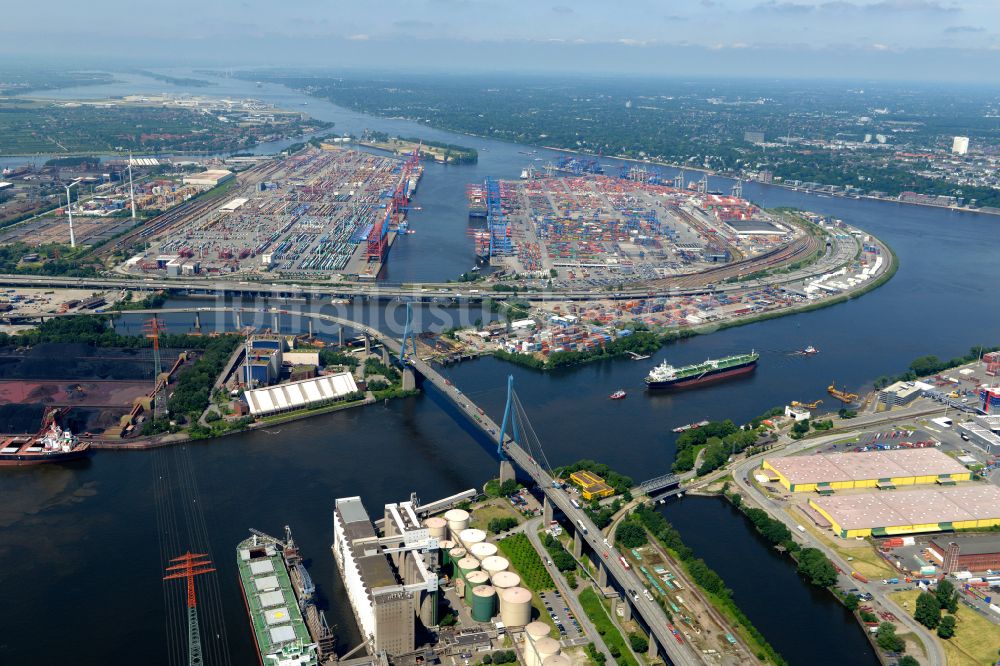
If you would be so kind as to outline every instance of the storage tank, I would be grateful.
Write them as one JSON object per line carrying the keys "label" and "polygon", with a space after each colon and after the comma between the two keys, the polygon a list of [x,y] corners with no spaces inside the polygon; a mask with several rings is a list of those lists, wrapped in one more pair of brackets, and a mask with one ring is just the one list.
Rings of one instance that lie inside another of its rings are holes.
{"label": "storage tank", "polygon": [[446,521],[453,540],[464,530],[468,528],[469,520],[469,513],[461,509],[451,509],[445,513],[443,517]]}
{"label": "storage tank", "polygon": [[541,638],[548,637],[550,633],[550,627],[546,623],[539,621],[535,621],[525,625],[525,632],[530,639],[534,642]]}
{"label": "storage tank", "polygon": [[466,549],[471,549],[473,545],[483,542],[486,538],[485,532],[481,530],[473,528],[463,530],[459,534],[459,540]]}
{"label": "storage tank", "polygon": [[468,586],[473,587],[490,584],[490,577],[486,572],[480,570],[468,572],[465,579]]}
{"label": "storage tank", "polygon": [[471,614],[473,619],[478,622],[489,622],[496,612],[496,593],[494,587],[487,585],[480,585],[472,589],[472,595]]}
{"label": "storage tank", "polygon": [[450,563],[450,558],[448,558],[448,553],[457,546],[454,541],[448,539],[439,540],[439,549],[444,553],[442,561],[449,561]]}
{"label": "storage tank", "polygon": [[541,666],[572,666],[572,662],[567,656],[560,654],[552,655],[544,659]]}
{"label": "storage tank", "polygon": [[540,664],[544,664],[546,659],[560,653],[560,646],[558,641],[548,637],[543,637],[534,642],[534,646],[535,654],[537,659],[536,663]]}
{"label": "storage tank", "polygon": [[479,570],[479,562],[472,557],[466,556],[456,562],[455,577],[460,577],[464,580],[467,580],[467,575],[472,572]]}
{"label": "storage tank", "polygon": [[448,535],[448,523],[444,518],[438,517],[431,517],[426,519],[425,526],[428,529],[430,537],[440,540],[446,539]]}
{"label": "storage tank", "polygon": [[521,582],[520,576],[513,572],[509,571],[501,571],[494,574],[491,578],[491,584],[499,590],[520,586]]}
{"label": "storage tank", "polygon": [[472,556],[482,562],[485,558],[496,555],[499,549],[493,544],[486,542],[481,542],[472,545],[469,550]]}
{"label": "storage tank", "polygon": [[460,560],[466,557],[468,554],[465,548],[457,545],[449,550],[449,559],[453,565]]}
{"label": "storage tank", "polygon": [[511,588],[499,590],[499,600],[501,621],[507,626],[524,626],[530,622],[532,593],[521,587],[511,587]]}
{"label": "storage tank", "polygon": [[491,576],[502,571],[506,571],[509,567],[509,562],[506,558],[498,556],[490,556],[481,561],[481,568]]}

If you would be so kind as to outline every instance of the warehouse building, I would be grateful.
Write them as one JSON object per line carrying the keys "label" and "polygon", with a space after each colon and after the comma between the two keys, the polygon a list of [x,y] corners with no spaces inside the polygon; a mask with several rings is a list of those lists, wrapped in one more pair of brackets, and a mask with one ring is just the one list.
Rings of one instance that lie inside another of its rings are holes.
{"label": "warehouse building", "polygon": [[199,174],[188,175],[184,176],[183,181],[184,185],[192,185],[213,188],[233,178],[234,174],[230,171],[222,169],[218,170],[208,170]]}
{"label": "warehouse building", "polygon": [[919,489],[888,493],[870,492],[866,493],[810,498],[809,506],[830,522],[833,533],[843,538],[895,535],[968,529],[984,529],[1000,525],[1000,488],[986,484],[971,484],[960,487]]}
{"label": "warehouse building", "polygon": [[1000,437],[991,429],[983,426],[976,422],[965,422],[958,425],[959,432],[964,435],[966,439],[989,454],[994,455],[1000,454]]}
{"label": "warehouse building", "polygon": [[879,391],[878,400],[889,408],[900,406],[905,406],[928,391],[934,388],[932,385],[917,381],[910,381],[906,382],[898,381],[890,385]]}
{"label": "warehouse building", "polygon": [[1000,535],[953,535],[949,538],[937,537],[931,540],[927,548],[927,552],[940,563],[942,570],[946,573],[961,571],[979,572],[1000,569]]}
{"label": "warehouse building", "polygon": [[360,392],[352,374],[348,372],[338,373],[251,390],[244,393],[251,414],[254,418],[272,414],[300,409],[315,405],[344,399]]}
{"label": "warehouse building", "polygon": [[581,493],[584,499],[588,500],[599,499],[613,495],[615,491],[606,483],[602,477],[585,470],[581,470],[576,472],[571,473],[570,478],[573,483],[581,488]]}
{"label": "warehouse building", "polygon": [[359,496],[336,499],[333,517],[334,527],[333,553],[360,631],[372,655],[384,651],[390,656],[414,652],[418,617],[426,628],[437,624],[439,543],[420,522],[412,502],[385,505],[385,523],[384,536],[378,535]]}
{"label": "warehouse building", "polygon": [[936,483],[950,484],[971,479],[970,470],[935,448],[822,454],[783,457],[764,460],[763,468],[774,473],[785,488],[793,492],[816,492],[827,494],[840,490],[867,488],[890,489],[899,486]]}

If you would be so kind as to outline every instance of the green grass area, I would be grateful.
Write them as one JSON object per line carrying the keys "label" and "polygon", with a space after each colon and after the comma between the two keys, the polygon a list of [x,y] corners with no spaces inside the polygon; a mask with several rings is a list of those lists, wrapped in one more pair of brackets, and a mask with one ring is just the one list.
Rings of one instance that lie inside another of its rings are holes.
{"label": "green grass area", "polygon": [[[955,635],[948,640],[935,638],[944,648],[947,664],[951,666],[985,666],[997,663],[1000,646],[1000,627],[980,615],[960,602],[955,616],[957,621]],[[904,603],[909,604],[903,611],[912,616],[919,590],[911,590],[888,595],[902,608]]]}
{"label": "green grass area", "polygon": [[519,524],[523,522],[524,517],[513,509],[505,498],[495,498],[473,508],[471,515],[470,527],[480,529],[486,531],[490,521],[496,518],[515,518]]}
{"label": "green grass area", "polygon": [[526,535],[519,533],[508,537],[498,542],[498,547],[510,561],[511,565],[521,577],[523,584],[534,592],[554,589],[554,584],[537,552]]}
{"label": "green grass area", "polygon": [[615,658],[617,664],[625,666],[639,666],[632,656],[627,644],[620,631],[611,619],[596,592],[588,586],[579,595],[579,599],[585,612],[612,653],[618,652],[619,656]]}

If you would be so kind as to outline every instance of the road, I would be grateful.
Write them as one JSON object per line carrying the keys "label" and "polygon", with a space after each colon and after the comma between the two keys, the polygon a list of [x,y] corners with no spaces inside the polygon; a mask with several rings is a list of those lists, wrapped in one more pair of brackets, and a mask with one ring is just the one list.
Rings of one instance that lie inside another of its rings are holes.
{"label": "road", "polygon": [[542,518],[535,518],[523,524],[520,529],[524,532],[544,562],[546,569],[581,626],[588,637],[594,643],[596,648],[605,655],[608,664],[613,664],[614,660],[602,638],[582,607],[577,596],[565,586],[561,572],[552,564],[538,535],[542,522]]}
{"label": "road", "polygon": [[[842,439],[843,431],[834,434],[790,445],[779,451],[773,450],[759,456],[755,456],[738,463],[732,471],[734,481],[744,494],[773,517],[782,521],[790,530],[795,540],[807,546],[819,549],[837,566],[844,572],[850,572],[853,566],[809,531],[803,533],[798,530],[796,521],[784,511],[781,505],[764,494],[748,481],[749,476],[760,463],[760,458],[765,455],[770,458],[787,455]],[[886,595],[887,588],[876,581],[864,583],[845,573],[840,575],[840,583],[847,589],[855,587],[861,591],[870,593],[885,609],[893,611],[899,622],[906,630],[913,632],[922,644],[930,666],[945,666],[946,660],[943,650],[928,630],[918,623],[904,610],[895,605]],[[902,410],[893,415],[896,422],[902,415]],[[882,416],[881,421],[891,420]]]}
{"label": "road", "polygon": [[746,283],[712,284],[708,277],[703,284],[692,284],[694,274],[678,277],[678,281],[660,281],[628,287],[612,292],[596,288],[572,288],[540,291],[496,292],[473,283],[463,286],[452,283],[373,284],[360,282],[341,282],[325,285],[274,282],[274,277],[255,280],[172,278],[136,276],[65,277],[0,274],[0,285],[40,288],[86,288],[99,290],[126,289],[145,291],[182,290],[199,294],[242,294],[266,297],[349,298],[357,297],[386,300],[430,301],[434,299],[502,300],[515,299],[520,301],[541,302],[556,300],[584,301],[605,300],[629,300],[638,298],[695,296],[709,293],[722,294],[793,283],[830,272],[853,259],[853,249],[838,241],[832,250],[811,265],[793,271]]}

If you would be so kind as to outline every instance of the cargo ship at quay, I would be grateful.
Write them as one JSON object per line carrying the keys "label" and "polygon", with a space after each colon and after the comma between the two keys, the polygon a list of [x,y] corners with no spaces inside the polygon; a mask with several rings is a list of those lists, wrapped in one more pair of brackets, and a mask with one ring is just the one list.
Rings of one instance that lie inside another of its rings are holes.
{"label": "cargo ship at quay", "polygon": [[698,364],[689,365],[677,368],[664,361],[652,369],[645,379],[648,389],[673,389],[686,388],[752,372],[756,367],[759,357],[756,351],[745,354],[732,355],[719,359],[710,359]]}
{"label": "cargo ship at quay", "polygon": [[90,442],[82,442],[68,429],[59,428],[53,415],[50,419],[49,429],[36,437],[27,436],[13,437],[0,440],[0,466],[21,466],[65,462],[84,457],[90,453]]}
{"label": "cargo ship at quay", "polygon": [[324,614],[316,607],[314,600],[315,586],[303,563],[300,553],[291,535],[290,529],[286,526],[285,539],[281,540],[256,530],[251,530],[252,536],[237,545],[237,562],[239,570],[241,590],[254,635],[259,661],[262,666],[315,666],[336,662],[335,636],[327,624]]}

